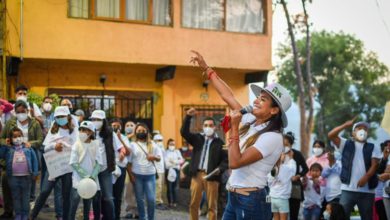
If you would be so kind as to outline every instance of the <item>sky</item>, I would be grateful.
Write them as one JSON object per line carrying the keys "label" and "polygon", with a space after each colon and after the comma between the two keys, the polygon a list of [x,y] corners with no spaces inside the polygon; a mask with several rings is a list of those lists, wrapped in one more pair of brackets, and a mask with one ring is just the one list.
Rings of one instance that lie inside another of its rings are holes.
{"label": "sky", "polygon": [[[308,7],[309,18],[313,25],[313,29],[318,31],[323,30],[338,32],[342,31],[346,33],[355,35],[359,39],[363,41],[366,49],[377,53],[380,61],[384,63],[390,68],[390,0],[314,0]],[[285,41],[287,34],[287,25],[283,10],[281,5],[277,5],[273,13],[273,52],[275,52],[278,44]],[[302,11],[301,0],[288,0],[288,5],[291,14],[297,13]],[[278,58],[273,55],[273,65],[278,64]]]}
{"label": "sky", "polygon": [[[355,35],[357,39],[362,40],[367,50],[377,53],[380,61],[384,63],[390,68],[390,0],[313,0],[313,3],[308,8],[310,20],[313,24],[312,28],[316,31],[324,30],[337,32],[342,31],[346,33]],[[279,59],[274,55],[278,44],[285,42],[287,36],[287,25],[283,10],[281,5],[277,5],[273,13],[273,66],[279,64]],[[299,107],[294,103],[288,112],[287,110],[287,116],[289,120],[289,125],[285,131],[293,131],[297,139],[297,143],[299,143],[299,116]],[[294,14],[302,12],[301,0],[287,0],[290,14]],[[377,140],[371,140],[374,144],[378,144],[384,140],[390,138],[390,135],[382,129],[377,129]],[[277,80],[277,76],[270,74],[269,82]]]}

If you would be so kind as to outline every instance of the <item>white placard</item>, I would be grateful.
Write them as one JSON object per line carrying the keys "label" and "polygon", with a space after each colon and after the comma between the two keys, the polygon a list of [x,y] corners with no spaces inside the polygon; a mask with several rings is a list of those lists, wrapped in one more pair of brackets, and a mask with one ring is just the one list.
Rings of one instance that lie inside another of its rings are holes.
{"label": "white placard", "polygon": [[49,180],[53,180],[55,178],[64,174],[72,172],[72,169],[70,165],[69,165],[71,153],[71,148],[65,147],[63,147],[61,152],[58,152],[54,150],[51,150],[43,154],[46,164],[49,175]]}

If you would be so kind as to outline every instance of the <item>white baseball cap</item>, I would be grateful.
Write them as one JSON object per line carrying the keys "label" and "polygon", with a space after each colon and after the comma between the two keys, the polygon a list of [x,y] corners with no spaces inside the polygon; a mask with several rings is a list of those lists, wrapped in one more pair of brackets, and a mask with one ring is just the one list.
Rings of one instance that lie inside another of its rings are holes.
{"label": "white baseball cap", "polygon": [[91,117],[89,118],[104,119],[106,118],[106,115],[104,111],[102,110],[94,110],[92,113]]}
{"label": "white baseball cap", "polygon": [[56,108],[54,112],[54,117],[61,116],[66,116],[70,114],[69,108],[66,106],[60,106],[56,107]]}
{"label": "white baseball cap", "polygon": [[365,126],[368,130],[370,127],[369,123],[362,121],[358,122],[353,125],[352,131],[353,131],[359,126]]}
{"label": "white baseball cap", "polygon": [[270,95],[275,101],[278,105],[281,111],[282,115],[282,119],[283,127],[287,127],[288,123],[287,117],[285,112],[290,108],[292,103],[292,99],[287,89],[277,83],[272,83],[274,84],[270,84],[264,88],[262,88],[254,84],[250,86],[252,91],[256,97],[258,97],[262,91],[263,91]]}
{"label": "white baseball cap", "polygon": [[162,141],[163,140],[163,136],[160,134],[158,134],[154,136],[153,139],[155,141]]}
{"label": "white baseball cap", "polygon": [[85,128],[91,130],[93,132],[95,132],[95,127],[94,123],[93,123],[90,121],[85,121],[81,122],[81,123],[79,127],[81,128]]}

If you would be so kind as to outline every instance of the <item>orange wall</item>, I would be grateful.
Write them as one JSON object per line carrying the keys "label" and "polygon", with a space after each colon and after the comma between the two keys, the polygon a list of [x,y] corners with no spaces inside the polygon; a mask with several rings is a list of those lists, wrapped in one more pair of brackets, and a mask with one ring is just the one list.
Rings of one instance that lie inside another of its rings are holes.
{"label": "orange wall", "polygon": [[[24,24],[23,32],[24,58],[38,58],[76,60],[103,61],[107,62],[180,65],[188,66],[190,50],[194,49],[202,52],[211,66],[223,68],[229,68],[263,70],[271,69],[271,0],[266,0],[267,12],[267,33],[264,35],[244,34],[181,28],[181,0],[173,0],[173,13],[174,27],[162,27],[138,24],[67,18],[68,0],[58,0],[54,1],[42,0],[24,0]],[[9,33],[10,45],[8,49],[13,56],[20,56],[19,44],[20,20],[20,0],[7,0],[7,7],[9,15],[7,17],[7,29]]]}
{"label": "orange wall", "polygon": [[[156,103],[154,103],[154,130],[161,130],[166,139],[173,138],[180,141],[181,140],[179,131],[182,121],[181,105],[194,104],[198,105],[202,104],[221,105],[225,104],[220,98],[212,86],[208,87],[209,100],[205,102],[200,98],[200,94],[205,91],[202,85],[202,80],[201,73],[198,68],[188,67],[177,67],[174,79],[162,82],[155,82],[155,71],[158,66],[146,65],[123,64],[94,62],[70,61],[40,60],[26,60],[20,65],[19,82],[29,87],[32,91],[46,96],[48,88],[55,88],[91,90],[102,90],[99,78],[102,73],[107,74],[106,90],[125,91],[152,91],[157,93],[158,98]],[[248,101],[248,92],[247,87],[244,83],[244,73],[235,70],[217,69],[218,73],[230,86],[241,103],[246,104]]]}

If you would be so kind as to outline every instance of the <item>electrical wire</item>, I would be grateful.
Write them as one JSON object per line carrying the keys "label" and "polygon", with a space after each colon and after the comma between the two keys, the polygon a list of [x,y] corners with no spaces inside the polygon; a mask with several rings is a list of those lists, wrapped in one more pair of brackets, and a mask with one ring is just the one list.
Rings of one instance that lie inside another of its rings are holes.
{"label": "electrical wire", "polygon": [[387,33],[388,33],[388,34],[390,38],[390,30],[385,19],[384,18],[384,17],[380,8],[380,5],[378,0],[375,0],[376,5],[379,12],[379,14],[381,18],[381,20],[385,28]]}

